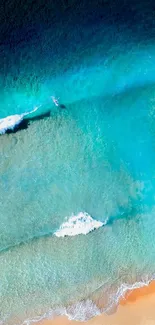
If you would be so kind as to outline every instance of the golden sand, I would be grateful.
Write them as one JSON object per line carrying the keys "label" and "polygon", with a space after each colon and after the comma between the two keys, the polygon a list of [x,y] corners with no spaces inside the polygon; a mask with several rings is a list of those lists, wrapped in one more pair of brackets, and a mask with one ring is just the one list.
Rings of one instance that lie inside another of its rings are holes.
{"label": "golden sand", "polygon": [[145,286],[141,288],[133,290],[130,294],[128,292],[126,299],[122,299],[116,313],[112,315],[105,315],[97,316],[90,320],[86,322],[69,321],[66,317],[58,317],[53,320],[48,320],[40,322],[39,325],[155,325],[155,281],[152,281],[149,286]]}

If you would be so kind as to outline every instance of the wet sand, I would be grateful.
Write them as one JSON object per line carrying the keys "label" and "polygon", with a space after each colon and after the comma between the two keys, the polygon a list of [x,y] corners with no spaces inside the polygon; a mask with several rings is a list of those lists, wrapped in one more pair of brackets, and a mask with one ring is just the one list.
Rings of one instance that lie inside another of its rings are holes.
{"label": "wet sand", "polygon": [[141,287],[143,288],[136,289],[129,293],[127,293],[126,298],[121,300],[117,312],[110,316],[106,315],[97,316],[90,320],[86,322],[82,322],[72,321],[69,320],[65,317],[58,317],[53,320],[48,320],[40,322],[39,325],[80,325],[84,324],[91,325],[155,325],[155,280],[149,286]]}

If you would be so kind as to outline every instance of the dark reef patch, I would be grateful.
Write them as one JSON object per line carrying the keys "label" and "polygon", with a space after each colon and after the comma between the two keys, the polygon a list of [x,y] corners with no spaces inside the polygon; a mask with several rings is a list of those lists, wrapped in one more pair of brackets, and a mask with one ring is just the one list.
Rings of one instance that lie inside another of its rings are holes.
{"label": "dark reef patch", "polygon": [[64,104],[60,104],[59,107],[62,109],[66,109],[66,106]]}

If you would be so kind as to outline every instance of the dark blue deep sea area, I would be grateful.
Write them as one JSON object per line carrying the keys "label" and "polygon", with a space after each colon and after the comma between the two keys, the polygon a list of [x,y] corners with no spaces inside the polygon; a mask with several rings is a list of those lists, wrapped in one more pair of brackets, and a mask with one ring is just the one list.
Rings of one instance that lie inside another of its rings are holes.
{"label": "dark blue deep sea area", "polygon": [[123,0],[88,1],[66,0],[57,1],[1,0],[0,7],[0,266],[0,324],[11,325],[29,324],[34,320],[65,314],[71,319],[86,320],[102,312],[111,313],[117,305],[121,294],[127,290],[147,284],[155,277],[155,78],[155,2],[150,0],[145,1]]}

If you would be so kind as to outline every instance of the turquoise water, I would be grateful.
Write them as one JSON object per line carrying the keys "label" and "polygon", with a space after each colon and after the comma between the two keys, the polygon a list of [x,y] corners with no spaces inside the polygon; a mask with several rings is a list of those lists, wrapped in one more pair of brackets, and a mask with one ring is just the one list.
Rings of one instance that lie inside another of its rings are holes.
{"label": "turquoise water", "polygon": [[[10,56],[10,65],[5,78],[1,78],[1,98],[0,118],[29,111],[37,105],[41,105],[35,115],[51,111],[50,117],[30,123],[28,129],[0,136],[0,258],[1,262],[0,275],[0,316],[3,324],[22,324],[26,319],[65,313],[71,318],[85,320],[100,312],[111,312],[118,302],[119,291],[122,285],[133,285],[148,281],[154,277],[155,263],[154,255],[155,249],[154,199],[155,155],[154,129],[155,109],[155,50],[153,42],[143,39],[137,43],[128,30],[123,33],[114,31],[113,27],[100,25],[93,35],[90,26],[85,27],[85,36],[74,51],[73,45],[61,53],[63,46],[60,41],[60,47],[56,54],[51,54],[48,40],[50,34],[52,46],[62,39],[61,33],[56,36],[49,33],[50,29],[40,34],[40,42],[29,41],[29,48],[19,45]],[[94,219],[107,224],[85,235],[58,238],[54,234],[67,219],[81,212],[86,212]],[[56,96],[67,107],[64,111],[54,105],[50,96]],[[70,40],[74,36],[74,32],[70,32]],[[6,46],[6,58],[10,53]]]}

